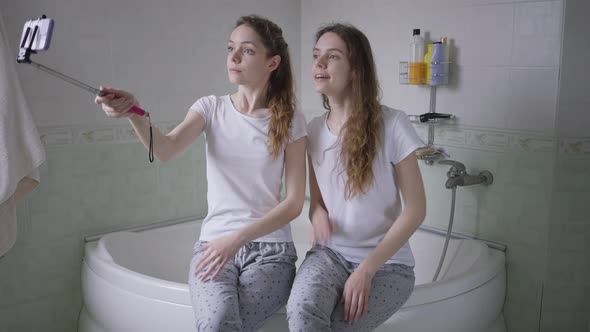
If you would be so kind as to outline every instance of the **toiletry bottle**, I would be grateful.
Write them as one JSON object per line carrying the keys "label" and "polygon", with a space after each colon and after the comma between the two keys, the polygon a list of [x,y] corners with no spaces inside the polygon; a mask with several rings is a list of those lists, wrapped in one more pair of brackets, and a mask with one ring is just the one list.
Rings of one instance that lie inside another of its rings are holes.
{"label": "toiletry bottle", "polygon": [[446,37],[442,37],[441,40],[442,45],[444,52],[443,59],[443,71],[445,75],[442,84],[447,84],[449,83],[450,71],[450,45],[448,42],[448,38]]}
{"label": "toiletry bottle", "polygon": [[442,42],[436,42],[432,44],[432,51],[431,64],[432,62],[431,71],[431,85],[435,86],[439,85],[444,84],[444,79],[446,75],[444,71],[444,50]]}
{"label": "toiletry bottle", "polygon": [[449,48],[450,46],[448,42],[448,37],[442,37],[441,40],[440,40],[443,45],[444,53],[444,61],[447,62],[449,61]]}
{"label": "toiletry bottle", "polygon": [[424,59],[425,49],[424,40],[420,33],[420,29],[414,29],[411,44],[409,76],[409,84],[423,84],[425,80],[425,70]]}
{"label": "toiletry bottle", "polygon": [[432,44],[428,44],[426,53],[424,57],[425,71],[425,83],[428,85],[432,84],[431,83],[431,70],[432,48]]}

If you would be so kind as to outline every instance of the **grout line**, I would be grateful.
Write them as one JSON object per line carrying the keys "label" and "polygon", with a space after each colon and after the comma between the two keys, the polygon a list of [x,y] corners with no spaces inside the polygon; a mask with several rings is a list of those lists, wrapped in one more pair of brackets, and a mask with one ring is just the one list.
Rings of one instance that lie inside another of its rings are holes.
{"label": "grout line", "polygon": [[537,327],[538,332],[541,332],[542,310],[543,306],[544,294],[544,282],[542,281],[540,281],[541,285],[540,286],[540,293],[541,291],[540,298],[538,314],[538,329]]}

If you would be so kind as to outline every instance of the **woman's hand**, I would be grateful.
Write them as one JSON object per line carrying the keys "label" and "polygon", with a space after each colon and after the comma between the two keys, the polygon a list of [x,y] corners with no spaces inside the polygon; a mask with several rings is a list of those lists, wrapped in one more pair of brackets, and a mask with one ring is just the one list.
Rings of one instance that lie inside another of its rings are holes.
{"label": "woman's hand", "polygon": [[195,269],[195,276],[199,274],[202,270],[204,272],[200,279],[203,281],[210,275],[212,280],[218,275],[222,268],[237,252],[243,244],[238,238],[237,234],[234,233],[203,244],[204,248],[204,251],[202,256],[198,262]]}
{"label": "woman's hand", "polygon": [[311,220],[312,224],[312,245],[319,244],[324,245],[336,228],[335,224],[329,221],[328,215],[326,211],[322,208],[318,208],[314,213]]}
{"label": "woman's hand", "polygon": [[109,117],[113,117],[117,118],[122,117],[128,117],[134,114],[128,112],[131,107],[135,105],[139,105],[137,99],[130,93],[126,91],[109,88],[105,88],[101,86],[99,90],[105,93],[103,97],[97,96],[95,99],[95,103],[101,105],[103,110]]}
{"label": "woman's hand", "polygon": [[369,294],[371,289],[372,280],[374,275],[365,270],[359,266],[348,278],[345,284],[342,299],[344,306],[344,320],[354,322],[358,321],[366,312],[368,305]]}

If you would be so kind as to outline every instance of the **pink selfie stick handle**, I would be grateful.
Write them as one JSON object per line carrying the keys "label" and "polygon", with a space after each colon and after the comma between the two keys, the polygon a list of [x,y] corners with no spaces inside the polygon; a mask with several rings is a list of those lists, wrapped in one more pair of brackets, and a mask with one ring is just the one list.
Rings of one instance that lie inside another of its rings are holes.
{"label": "pink selfie stick handle", "polygon": [[[149,114],[144,110],[136,106],[132,106],[129,110],[128,112],[134,113],[140,116],[145,117]],[[100,97],[105,96],[105,92],[100,90],[89,87],[90,90],[94,92]]]}
{"label": "pink selfie stick handle", "polygon": [[128,112],[137,114],[138,115],[144,117],[147,115],[147,112],[140,108],[136,106],[132,106],[129,110]]}

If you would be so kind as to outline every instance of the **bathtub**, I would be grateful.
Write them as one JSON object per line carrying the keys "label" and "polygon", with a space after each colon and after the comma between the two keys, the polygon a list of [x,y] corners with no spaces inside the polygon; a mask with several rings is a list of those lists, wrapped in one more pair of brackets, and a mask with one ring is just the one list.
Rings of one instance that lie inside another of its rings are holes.
{"label": "bathtub", "polygon": [[[186,282],[193,244],[198,236],[200,228],[200,219],[179,224],[137,232],[118,232],[105,235],[96,241],[86,243],[82,269],[83,305],[79,320],[79,332],[148,332],[175,331],[184,332],[195,331],[188,286]],[[437,282],[431,282],[444,242],[444,236],[420,229],[409,239],[416,261],[416,285],[413,293],[403,307],[375,331],[422,332],[426,331],[449,332],[506,332],[502,311],[506,286],[505,257],[504,252],[491,248],[482,241],[470,239],[451,239],[446,259]],[[309,224],[306,205],[300,217],[291,223],[295,243],[299,258],[298,267],[309,248]],[[265,332],[288,331],[284,307],[270,318],[260,330]]]}

